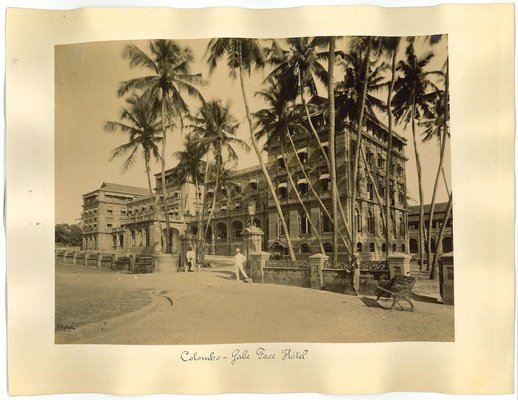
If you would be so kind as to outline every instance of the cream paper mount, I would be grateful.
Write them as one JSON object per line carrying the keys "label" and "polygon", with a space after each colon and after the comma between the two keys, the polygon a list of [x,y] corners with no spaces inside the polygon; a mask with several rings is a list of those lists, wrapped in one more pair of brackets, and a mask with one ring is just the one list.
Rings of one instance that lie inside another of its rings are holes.
{"label": "cream paper mount", "polygon": [[[264,392],[376,393],[390,391],[403,391],[484,394],[513,391],[514,264],[514,176],[513,172],[514,126],[514,6],[504,5],[453,5],[418,8],[344,7],[309,7],[269,10],[218,8],[190,10],[148,8],[128,9],[87,9],[60,11],[9,9],[7,15],[6,76],[7,143],[8,367],[10,394],[22,395],[81,392],[99,392],[124,395],[160,393],[204,394],[234,392]],[[185,39],[220,37],[253,37],[257,38],[340,35],[411,36],[437,34],[448,35],[451,103],[451,162],[455,223],[455,342],[327,343],[263,343],[192,345],[137,345],[55,344],[55,291],[54,225],[56,221],[55,164],[55,46],[79,43],[160,38]],[[259,347],[278,355],[288,348],[302,356],[292,360],[260,360],[253,356],[240,362],[184,361],[185,354],[230,355],[237,350],[254,355]]]}

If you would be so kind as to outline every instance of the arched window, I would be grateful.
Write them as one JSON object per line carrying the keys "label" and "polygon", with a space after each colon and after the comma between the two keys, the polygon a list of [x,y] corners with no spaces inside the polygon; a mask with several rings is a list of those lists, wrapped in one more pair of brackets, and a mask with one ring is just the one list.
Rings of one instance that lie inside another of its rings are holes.
{"label": "arched window", "polygon": [[135,230],[132,230],[131,232],[131,236],[132,246],[136,246],[136,235]]}
{"label": "arched window", "polygon": [[402,244],[401,247],[401,252],[404,253],[406,252],[406,248],[405,244]]}
{"label": "arched window", "polygon": [[395,252],[397,251],[397,247],[396,243],[393,243],[392,247],[392,251]]}
{"label": "arched window", "polygon": [[331,243],[327,242],[326,241],[323,245],[324,251],[327,253],[332,253],[333,251],[333,247]]}
{"label": "arched window", "polygon": [[256,227],[261,228],[261,222],[258,218],[254,218],[253,221]]}
{"label": "arched window", "polygon": [[359,254],[360,253],[363,251],[363,246],[361,242],[358,242],[356,246],[356,250]]}
{"label": "arched window", "polygon": [[242,237],[243,225],[241,221],[234,221],[232,224],[232,238],[237,239],[241,238]]}
{"label": "arched window", "polygon": [[369,246],[369,251],[371,252],[375,252],[375,244],[371,242]]}
{"label": "arched window", "polygon": [[121,234],[119,236],[119,246],[122,247],[124,246],[124,236],[125,235]]}
{"label": "arched window", "polygon": [[409,243],[410,247],[410,253],[415,253],[419,252],[418,247],[418,243],[416,239],[410,239]]}
{"label": "arched window", "polygon": [[374,191],[373,186],[371,182],[368,182],[367,185],[367,191],[369,201],[374,199]]}
{"label": "arched window", "polygon": [[391,214],[391,226],[392,234],[395,238],[397,235],[397,228],[396,221],[393,214],[392,216]]}
{"label": "arched window", "polygon": [[217,224],[216,229],[217,239],[226,239],[227,237],[227,227],[225,223],[221,222]]}
{"label": "arched window", "polygon": [[198,227],[196,225],[192,225],[189,230],[192,235],[196,235],[198,231]]}
{"label": "arched window", "polygon": [[310,248],[308,244],[304,243],[300,245],[300,252],[303,253],[310,253]]}
{"label": "arched window", "polygon": [[299,225],[299,234],[309,234],[310,225],[309,224],[309,220],[306,215],[304,211],[299,211],[298,215]]}
{"label": "arched window", "polygon": [[145,229],[145,240],[146,246],[150,246],[150,228],[148,227],[146,228]]}
{"label": "arched window", "polygon": [[447,253],[453,251],[453,245],[452,241],[450,237],[444,237],[442,241],[443,253]]}
{"label": "arched window", "polygon": [[387,247],[386,243],[383,243],[382,246],[382,252],[386,253],[385,252],[387,251]]}
{"label": "arched window", "polygon": [[369,210],[368,213],[367,222],[368,232],[370,233],[374,233],[375,231],[375,225],[374,216],[372,210]]}
{"label": "arched window", "polygon": [[112,238],[113,244],[113,248],[116,248],[117,246],[117,235],[114,235]]}
{"label": "arched window", "polygon": [[139,246],[143,246],[143,232],[144,231],[140,230],[138,232],[138,240]]}
{"label": "arched window", "polygon": [[362,222],[361,215],[358,209],[356,207],[355,209],[355,220],[356,228],[357,232],[361,232],[362,230]]}

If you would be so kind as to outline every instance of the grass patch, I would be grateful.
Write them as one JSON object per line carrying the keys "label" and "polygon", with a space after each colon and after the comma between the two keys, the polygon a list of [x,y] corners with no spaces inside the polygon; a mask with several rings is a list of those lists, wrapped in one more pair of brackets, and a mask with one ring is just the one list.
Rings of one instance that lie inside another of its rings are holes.
{"label": "grass patch", "polygon": [[[71,330],[83,325],[108,319],[133,311],[150,304],[151,298],[148,294],[146,289],[127,288],[114,285],[108,286],[103,278],[110,273],[88,269],[72,268],[67,271],[56,271],[55,312],[55,330]],[[94,277],[99,279],[90,279]]]}

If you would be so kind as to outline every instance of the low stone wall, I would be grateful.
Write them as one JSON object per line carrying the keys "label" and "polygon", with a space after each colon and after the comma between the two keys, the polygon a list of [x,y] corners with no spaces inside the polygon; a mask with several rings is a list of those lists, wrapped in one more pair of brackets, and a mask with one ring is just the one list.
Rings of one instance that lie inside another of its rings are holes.
{"label": "low stone wall", "polygon": [[286,267],[288,268],[276,267],[264,267],[264,283],[272,283],[311,288],[311,268],[294,268]]}
{"label": "low stone wall", "polygon": [[87,267],[104,268],[109,268],[116,271],[127,271],[135,273],[170,272],[177,272],[179,264],[179,258],[178,254],[174,254],[147,256],[139,256],[124,254],[111,254],[92,252],[75,251],[69,252],[59,250],[55,250],[55,260],[56,264],[69,264]]}
{"label": "low stone wall", "polygon": [[[296,262],[276,260],[275,262],[268,262],[269,254],[264,252],[250,253],[247,265],[247,274],[257,283],[269,283],[318,289],[340,293],[353,294],[352,283],[352,273],[350,269],[324,268],[329,257],[319,254],[313,255],[306,261]],[[406,270],[406,258],[397,255],[390,259],[389,265],[372,262],[365,263],[366,269],[360,271],[360,294],[367,295],[376,295],[377,287],[383,285],[395,275]]]}
{"label": "low stone wall", "polygon": [[[354,293],[352,286],[352,273],[347,270],[333,269],[322,269],[323,281],[323,285],[322,289],[324,290],[341,293],[352,294]],[[359,293],[367,295],[376,295],[377,286],[381,286],[390,280],[390,271],[360,271],[360,288]]]}

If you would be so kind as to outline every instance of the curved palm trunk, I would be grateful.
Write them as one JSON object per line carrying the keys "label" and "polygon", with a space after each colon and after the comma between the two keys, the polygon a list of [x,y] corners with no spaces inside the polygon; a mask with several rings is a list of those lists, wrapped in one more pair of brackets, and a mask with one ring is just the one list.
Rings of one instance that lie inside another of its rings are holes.
{"label": "curved palm trunk", "polygon": [[[294,152],[299,166],[302,171],[304,176],[308,183],[308,185],[312,193],[319,203],[321,208],[329,219],[330,219],[332,224],[334,224],[334,220],[333,220],[332,216],[325,206],[310,180],[298,155],[296,152],[296,148],[290,135],[289,138],[292,149]],[[348,252],[350,252],[349,244],[345,238],[339,230],[339,235],[343,242]]]}
{"label": "curved palm trunk", "polygon": [[164,211],[166,226],[166,232],[165,236],[166,240],[165,246],[166,252],[168,254],[172,253],[170,236],[171,238],[169,215],[168,205],[167,198],[166,181],[165,176],[165,162],[166,140],[167,135],[166,132],[165,102],[164,97],[165,95],[162,91],[161,117],[162,126],[163,134],[161,157],[161,174],[162,192],[163,200],[162,200]]}
{"label": "curved palm trunk", "polygon": [[[388,222],[390,219],[391,212],[390,209],[390,168],[392,159],[393,143],[392,129],[393,123],[393,115],[391,106],[396,74],[396,59],[398,48],[397,43],[396,46],[393,50],[391,64],[391,79],[387,96],[388,118],[388,145],[386,163],[385,190],[385,194],[384,198],[385,202],[385,214]],[[389,245],[390,241],[390,225],[392,224],[386,223],[386,236],[385,240],[387,244],[386,259],[388,260],[391,246]]]}
{"label": "curved palm trunk", "polygon": [[[448,220],[451,213],[452,207],[452,193],[450,193],[446,213],[441,227],[439,233],[437,240],[437,246],[441,243],[443,236],[446,224]],[[437,250],[434,254],[431,268],[430,279],[434,279],[436,277],[433,275],[435,272],[435,268],[437,261],[438,257],[438,253]]]}
{"label": "curved palm trunk", "polygon": [[[331,200],[333,221],[337,221],[338,211],[337,203],[338,201],[337,181],[336,176],[336,160],[335,137],[336,133],[335,126],[335,112],[334,89],[334,75],[335,53],[335,46],[336,38],[331,35],[329,45],[328,70],[328,91],[329,125],[329,152],[330,170],[331,192]],[[332,259],[332,263],[336,264],[338,257],[338,224],[334,223],[333,226],[333,239],[332,244],[333,248]]]}
{"label": "curved palm trunk", "polygon": [[416,135],[415,114],[415,97],[412,100],[412,113],[411,117],[412,133],[414,147],[414,151],[416,162],[417,175],[418,179],[419,199],[419,207],[420,211],[419,218],[419,241],[420,263],[420,269],[422,269],[423,263],[423,252],[425,236],[424,213],[423,195],[422,180],[422,171],[419,152],[418,152]]}
{"label": "curved palm trunk", "polygon": [[[204,191],[201,210],[198,211],[198,218],[197,241],[197,245],[198,259],[200,264],[202,265],[204,264],[205,246],[205,239],[203,236],[203,218],[205,217],[206,207],[206,200],[208,177],[209,166],[208,155],[208,151],[206,157],[206,162],[204,180]],[[214,232],[211,233],[214,235]]]}
{"label": "curved palm trunk", "polygon": [[288,229],[276,192],[261,154],[261,152],[253,131],[253,125],[248,103],[244,81],[242,65],[239,65],[239,73],[242,95],[243,99],[248,123],[250,132],[250,136],[254,150],[258,159],[261,169],[267,183],[270,193],[271,194],[277,211],[279,219],[284,230],[290,256],[292,261],[296,261],[296,259]]}
{"label": "curved palm trunk", "polygon": [[215,184],[211,209],[204,232],[204,237],[206,237],[208,232],[208,228],[213,217],[216,204],[217,192],[218,194],[219,188],[219,179],[221,163],[221,157],[217,156],[216,159],[216,175]]}
{"label": "curved palm trunk", "polygon": [[[372,182],[373,187],[376,199],[379,207],[380,207],[380,211],[382,219],[382,228],[387,229],[388,222],[387,217],[384,213],[383,206],[383,204],[376,184],[369,168],[366,168],[369,180]],[[362,158],[365,164],[367,164],[367,162],[365,152],[363,147],[361,147]],[[388,244],[387,242],[387,246],[388,248]]]}
{"label": "curved palm trunk", "polygon": [[[321,238],[317,230],[312,221],[311,216],[306,207],[296,187],[290,172],[288,165],[287,159],[284,148],[284,138],[281,142],[281,151],[283,156],[284,166],[287,173],[288,178],[296,194],[298,200],[302,207],[307,218],[311,228],[318,242],[320,249],[321,254],[325,254],[325,252]],[[286,134],[291,138],[288,128]],[[304,170],[303,166],[301,170]]]}
{"label": "curved palm trunk", "polygon": [[357,123],[357,139],[355,149],[355,159],[353,168],[352,179],[350,183],[351,189],[351,207],[350,211],[351,231],[351,238],[353,249],[356,242],[356,230],[354,216],[354,212],[356,204],[356,183],[358,171],[360,152],[360,148],[362,137],[362,133],[361,129],[363,125],[364,113],[368,82],[368,74],[370,63],[370,55],[372,42],[372,38],[369,36],[364,65],[364,72],[363,76],[364,78],[361,101],[359,117]]}
{"label": "curved palm trunk", "polygon": [[[300,75],[299,72],[299,95],[303,104],[307,120],[310,127],[310,131],[313,135],[318,145],[322,155],[326,163],[328,170],[331,171],[329,158],[323,146],[319,136],[312,122],[306,100],[305,99],[303,93]],[[338,195],[338,199],[337,203],[341,218],[344,225],[344,230],[347,237],[350,242],[350,238],[347,220],[346,215],[341,202]],[[331,220],[333,220],[334,225],[334,220],[331,215],[321,201],[320,202],[322,207],[326,212]],[[351,250],[349,244],[344,242],[347,252],[351,254]],[[341,238],[343,238],[343,235],[338,229],[338,233]],[[337,193],[338,193],[338,189],[335,181],[334,184]],[[349,197],[349,193],[347,193],[347,197]],[[320,200],[316,194],[314,195]]]}
{"label": "curved palm trunk", "polygon": [[329,169],[330,162],[329,158],[323,146],[319,136],[312,122],[310,114],[307,103],[305,99],[303,91],[303,87],[300,72],[300,70],[298,75],[299,89],[299,95],[305,111],[306,116],[310,129],[314,136],[318,145],[320,151],[327,164]]}
{"label": "curved palm trunk", "polygon": [[162,243],[164,240],[164,233],[163,233],[161,221],[158,215],[157,210],[157,204],[156,197],[152,189],[151,178],[151,173],[149,165],[149,162],[147,158],[145,158],[145,164],[147,179],[149,195],[152,200],[153,208],[153,214],[155,221],[157,221],[160,232],[160,236]]}
{"label": "curved palm trunk", "polygon": [[[443,171],[443,164],[445,153],[447,135],[448,107],[449,76],[448,64],[446,64],[445,96],[444,97],[444,117],[442,133],[441,147],[439,163],[435,180],[430,209],[430,222],[428,230],[427,255],[427,263],[430,267],[430,279],[435,279],[435,265],[436,255],[433,256],[434,262],[430,265],[432,251],[431,246],[431,234],[433,217],[435,209],[435,199],[439,183],[441,171]],[[441,242],[437,242],[436,245],[435,253],[438,253],[439,243]]]}

